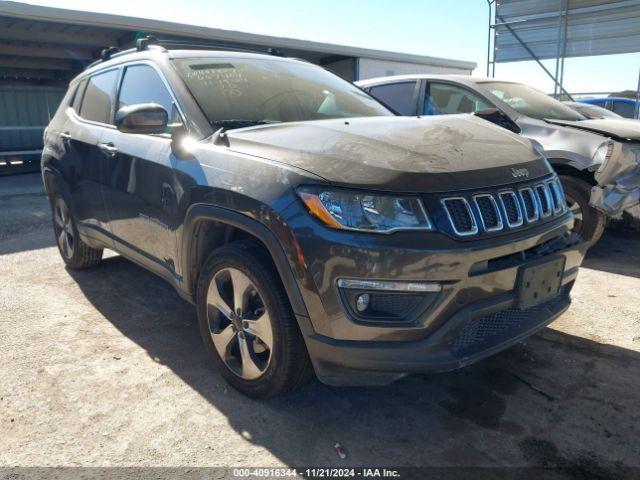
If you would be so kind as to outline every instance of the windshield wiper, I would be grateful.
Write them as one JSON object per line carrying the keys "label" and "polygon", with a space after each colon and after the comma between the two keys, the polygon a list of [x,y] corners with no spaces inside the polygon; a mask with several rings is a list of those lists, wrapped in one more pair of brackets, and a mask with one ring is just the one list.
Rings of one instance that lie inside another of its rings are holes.
{"label": "windshield wiper", "polygon": [[221,128],[224,131],[234,129],[247,127],[259,125],[263,125],[277,122],[262,120],[233,119],[227,119],[223,120],[219,120],[210,122],[212,126]]}

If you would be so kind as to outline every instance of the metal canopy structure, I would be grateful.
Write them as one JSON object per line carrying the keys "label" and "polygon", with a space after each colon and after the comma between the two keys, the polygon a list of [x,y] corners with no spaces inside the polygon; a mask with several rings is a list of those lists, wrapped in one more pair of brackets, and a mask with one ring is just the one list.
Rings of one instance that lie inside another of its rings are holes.
{"label": "metal canopy structure", "polygon": [[640,0],[498,0],[496,11],[498,19],[496,26],[496,62],[506,62],[531,60],[530,54],[524,47],[522,43],[526,44],[538,59],[550,59],[558,57],[558,53],[565,57],[572,57],[627,53],[640,51]]}
{"label": "metal canopy structure", "polygon": [[[493,48],[489,47],[487,73],[494,72],[496,63],[536,60],[555,83],[554,94],[562,93],[567,94],[563,87],[564,67],[564,58],[587,56],[640,52],[640,0],[487,0],[490,8],[490,19],[489,42],[493,41]],[[550,72],[540,61],[546,59],[556,59],[555,73]]]}
{"label": "metal canopy structure", "polygon": [[111,46],[123,48],[132,46],[137,33],[153,34],[161,39],[206,42],[212,45],[243,48],[270,47],[276,48],[286,55],[305,59],[317,64],[326,65],[343,60],[363,58],[432,66],[470,72],[476,67],[476,63],[428,56],[407,54],[279,37],[147,19],[39,6],[9,1],[0,1],[0,78],[41,79],[67,81],[93,60],[99,57],[101,49]]}

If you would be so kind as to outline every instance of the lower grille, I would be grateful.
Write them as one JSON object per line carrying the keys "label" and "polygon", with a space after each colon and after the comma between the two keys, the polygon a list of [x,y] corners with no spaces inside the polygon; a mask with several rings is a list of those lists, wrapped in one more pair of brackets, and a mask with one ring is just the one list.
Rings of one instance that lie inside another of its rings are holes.
{"label": "lower grille", "polygon": [[413,308],[422,300],[422,296],[418,295],[402,294],[388,294],[376,293],[370,295],[370,301],[369,308],[372,312],[389,316],[396,317],[404,316],[407,312]]}
{"label": "lower grille", "polygon": [[552,299],[544,303],[525,310],[521,310],[517,308],[511,308],[500,311],[474,319],[460,331],[452,346],[453,352],[460,352],[502,333],[505,333],[510,330],[516,330],[524,326],[544,314],[548,313],[548,309],[554,310],[567,299],[566,295],[562,293]]}

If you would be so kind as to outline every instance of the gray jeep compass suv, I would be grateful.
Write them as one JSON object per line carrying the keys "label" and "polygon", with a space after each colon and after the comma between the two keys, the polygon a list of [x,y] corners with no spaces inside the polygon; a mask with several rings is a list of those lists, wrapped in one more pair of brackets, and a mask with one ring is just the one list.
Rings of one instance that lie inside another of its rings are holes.
{"label": "gray jeep compass suv", "polygon": [[112,249],[170,282],[184,298],[196,305],[202,337],[213,362],[231,385],[251,397],[266,398],[298,387],[313,374],[330,385],[385,384],[412,372],[442,372],[461,367],[505,348],[548,324],[570,306],[569,295],[586,247],[570,230],[573,222],[555,172],[527,140],[473,116],[402,118],[356,87],[321,68],[299,60],[243,52],[166,49],[141,40],[134,50],[110,52],[71,82],[68,93],[46,131],[42,162],[43,178],[52,207],[54,230],[60,252],[69,269],[98,265],[104,248]]}

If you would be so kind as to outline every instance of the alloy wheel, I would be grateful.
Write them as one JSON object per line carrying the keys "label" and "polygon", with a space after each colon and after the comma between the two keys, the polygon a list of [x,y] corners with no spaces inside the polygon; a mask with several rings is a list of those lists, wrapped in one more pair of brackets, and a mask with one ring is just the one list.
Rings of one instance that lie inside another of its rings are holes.
{"label": "alloy wheel", "polygon": [[236,375],[246,380],[254,380],[262,376],[268,367],[271,359],[273,346],[273,332],[269,315],[259,290],[246,274],[235,268],[228,267],[220,270],[212,277],[207,293],[207,316],[211,338],[218,354],[226,366]]}
{"label": "alloy wheel", "polygon": [[581,208],[578,202],[574,198],[569,195],[565,193],[566,202],[568,210],[571,211],[574,217],[574,231],[579,232],[581,231],[583,220],[583,213]]}
{"label": "alloy wheel", "polygon": [[74,250],[74,234],[72,221],[69,209],[64,199],[58,197],[55,202],[54,209],[55,232],[59,248],[64,257],[68,259],[72,258]]}

